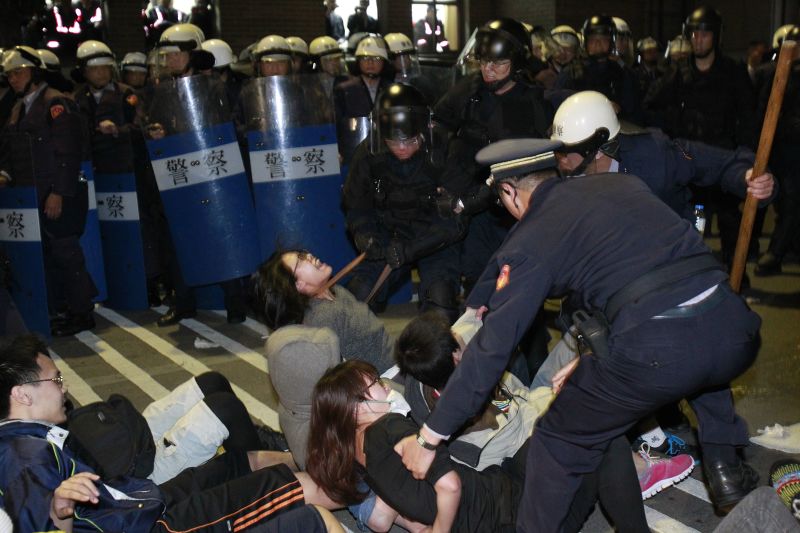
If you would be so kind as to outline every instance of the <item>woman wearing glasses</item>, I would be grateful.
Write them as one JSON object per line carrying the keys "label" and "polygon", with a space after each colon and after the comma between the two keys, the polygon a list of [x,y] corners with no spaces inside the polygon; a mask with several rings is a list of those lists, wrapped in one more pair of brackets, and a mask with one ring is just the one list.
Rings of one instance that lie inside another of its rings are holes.
{"label": "woman wearing glasses", "polygon": [[359,301],[345,287],[329,284],[333,268],[306,250],[278,250],[260,266],[253,278],[255,305],[270,330],[276,330],[284,326],[298,324],[319,328],[324,327],[330,328],[338,337],[341,357],[345,359],[359,359],[367,361],[383,372],[393,365],[392,353],[393,341],[380,321],[365,304]]}

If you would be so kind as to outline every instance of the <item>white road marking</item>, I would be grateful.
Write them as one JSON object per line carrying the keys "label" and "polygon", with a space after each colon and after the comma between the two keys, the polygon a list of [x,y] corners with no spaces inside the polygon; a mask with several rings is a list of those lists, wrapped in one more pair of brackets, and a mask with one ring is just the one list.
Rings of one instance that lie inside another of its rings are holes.
{"label": "white road marking", "polygon": [[108,343],[96,335],[88,331],[84,331],[74,335],[78,340],[90,348],[96,353],[107,363],[133,383],[154,400],[161,398],[169,393],[169,390],[154,379],[146,372],[138,366],[132,363],[120,353],[109,345]]}
{"label": "white road marking", "polygon": [[67,362],[51,349],[48,351],[56,366],[63,376],[68,392],[80,406],[104,400],[92,389],[92,387],[84,380],[71,368]]}
{"label": "white road marking", "polygon": [[700,533],[699,531],[684,524],[652,508],[645,505],[645,514],[648,525],[654,533]]}
{"label": "white road marking", "polygon": [[673,486],[678,489],[699,499],[706,501],[708,503],[712,503],[707,488],[704,483],[692,477],[688,477]]}
{"label": "white road marking", "polygon": [[[115,324],[128,333],[136,337],[188,372],[195,376],[211,371],[209,367],[194,358],[143,327],[121,315],[105,307],[97,307],[94,312]],[[251,415],[275,429],[279,428],[277,412],[234,383],[231,383],[234,392],[244,404]]]}

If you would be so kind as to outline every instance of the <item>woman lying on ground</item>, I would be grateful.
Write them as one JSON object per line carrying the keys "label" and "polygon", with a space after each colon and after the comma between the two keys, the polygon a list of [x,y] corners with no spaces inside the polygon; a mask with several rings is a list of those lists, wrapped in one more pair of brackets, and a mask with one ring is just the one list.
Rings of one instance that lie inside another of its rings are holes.
{"label": "woman lying on ground", "polygon": [[[422,524],[434,531],[464,531],[479,532],[514,531],[518,507],[524,484],[526,446],[500,466],[491,466],[480,472],[451,460],[445,447],[439,446],[426,479],[415,480],[393,448],[404,437],[415,434],[419,428],[412,420],[399,413],[395,392],[391,392],[380,379],[375,368],[360,361],[348,361],[328,370],[315,387],[313,398],[307,469],[311,477],[332,500],[345,504],[360,503],[366,498],[359,482],[364,481],[377,495],[376,501],[363,504],[359,515],[373,530],[386,531],[400,514],[413,528]],[[621,437],[612,443],[597,471],[585,475],[583,486],[573,502],[564,531],[579,531],[598,497],[620,532],[648,532],[641,501],[641,496],[627,441]]]}
{"label": "woman lying on ground", "polygon": [[392,357],[393,343],[382,322],[371,312],[366,304],[357,300],[347,289],[340,285],[329,286],[332,268],[309,252],[302,250],[278,250],[261,266],[253,276],[257,310],[263,314],[266,325],[273,330],[292,324],[300,324],[317,327],[329,327],[339,336],[341,356],[346,360],[359,359],[369,362],[382,373],[393,365]]}

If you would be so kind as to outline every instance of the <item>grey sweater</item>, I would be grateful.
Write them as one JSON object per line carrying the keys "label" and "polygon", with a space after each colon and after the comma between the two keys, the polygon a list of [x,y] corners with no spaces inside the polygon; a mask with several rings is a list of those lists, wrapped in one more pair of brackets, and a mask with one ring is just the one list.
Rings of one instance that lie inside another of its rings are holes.
{"label": "grey sweater", "polygon": [[358,359],[371,363],[382,373],[394,364],[392,355],[393,340],[386,331],[383,324],[365,304],[359,301],[344,287],[337,285],[332,289],[335,299],[332,301],[315,298],[311,299],[309,306],[305,313],[303,324],[309,326],[330,328],[336,333],[339,339],[341,355],[345,360]]}

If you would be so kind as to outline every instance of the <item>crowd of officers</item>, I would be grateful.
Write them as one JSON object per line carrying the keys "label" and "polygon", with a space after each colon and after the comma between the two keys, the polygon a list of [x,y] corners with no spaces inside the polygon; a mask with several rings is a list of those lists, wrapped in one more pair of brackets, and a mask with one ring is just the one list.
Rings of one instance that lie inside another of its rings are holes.
{"label": "crowd of officers", "polygon": [[[343,50],[335,39],[322,35],[308,45],[299,37],[266,36],[236,55],[222,39],[207,40],[199,27],[179,22],[164,30],[150,54],[128,53],[119,63],[106,44],[92,39],[76,49],[75,85],[63,76],[55,55],[21,45],[2,52],[3,85],[0,112],[5,134],[28,133],[32,140],[53,335],[62,336],[93,328],[93,299],[97,293],[78,240],[83,231],[88,206],[86,182],[80,179],[80,164],[89,150],[97,172],[135,170],[150,302],[157,306],[165,295],[171,309],[157,323],[166,326],[195,315],[195,300],[181,274],[144,142],[170,135],[168,122],[150,116],[150,103],[159,80],[196,75],[210,76],[224,85],[234,123],[242,83],[248,78],[306,74],[320,77],[339,122],[371,116],[369,135],[341,162],[349,166],[341,200],[351,241],[367,258],[354,271],[348,287],[357,298],[366,301],[386,268],[392,273],[369,305],[380,311],[393,287],[413,265],[418,269],[420,308],[440,311],[455,320],[462,290],[486,292],[480,277],[513,223],[487,185],[488,169],[476,162],[475,154],[493,142],[520,137],[552,138],[564,144],[556,153],[562,176],[615,172],[636,174],[681,217],[692,219],[696,195],[705,195],[706,211],[718,214],[724,263],[731,263],[739,223],[739,203],[748,190],[765,204],[777,196],[769,175],[745,182],[775,69],[773,60],[737,62],[722,53],[722,17],[711,7],[695,9],[663,55],[656,40],[645,36],[634,45],[626,21],[600,14],[587,19],[580,32],[562,24],[549,31],[510,19],[498,19],[481,27],[470,44],[455,84],[444,92],[422,76],[413,42],[404,34],[364,34]],[[795,248],[798,220],[798,144],[800,140],[800,64],[795,56],[770,163],[780,184],[777,225],[767,252],[760,257],[756,274],[779,273],[782,259]],[[736,469],[711,473],[712,496],[731,502],[741,499],[753,483],[751,472],[737,463]],[[239,323],[246,317],[244,280],[224,281],[228,322]],[[798,40],[800,28],[788,25],[776,32],[773,53],[784,38]],[[16,175],[0,171],[0,187],[15,186]]]}

